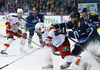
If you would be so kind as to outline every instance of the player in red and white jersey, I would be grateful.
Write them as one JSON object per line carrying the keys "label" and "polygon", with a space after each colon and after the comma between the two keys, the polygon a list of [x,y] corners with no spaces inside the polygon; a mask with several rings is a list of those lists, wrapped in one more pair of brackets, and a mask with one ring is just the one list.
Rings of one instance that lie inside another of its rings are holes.
{"label": "player in red and white jersey", "polygon": [[[53,67],[51,55],[52,50],[50,50],[52,49],[47,46],[44,46],[42,43],[41,47],[43,48],[42,56],[43,54],[46,65],[43,66],[42,69],[52,69]],[[43,23],[37,23],[35,27],[35,30],[38,34],[42,36],[42,40],[45,41],[46,37],[47,37],[49,32],[47,31],[47,27],[45,27]]]}
{"label": "player in red and white jersey", "polygon": [[[24,49],[25,42],[27,37],[26,29],[25,25],[26,27],[26,22],[24,18],[22,17],[23,13],[23,10],[22,9],[18,9],[17,12],[17,14],[13,13],[9,14],[6,16],[5,15],[6,20],[7,20],[5,24],[6,26],[7,42],[4,44],[4,48],[5,49],[1,50],[1,54],[7,54],[6,51],[9,47],[10,45],[13,41],[14,36],[15,36],[21,39],[20,46],[20,52],[24,52],[25,54],[26,51]],[[22,35],[21,36],[21,34],[22,34]]]}
{"label": "player in red and white jersey", "polygon": [[[57,36],[56,37],[55,32],[57,29],[51,26],[46,28],[47,27],[44,27],[43,23],[40,24],[41,23],[36,24],[35,29],[37,33],[42,34],[43,40],[43,42],[42,47],[43,45],[45,49],[45,45],[47,47],[52,47],[52,50],[55,52],[59,51],[61,56],[67,63],[64,64],[59,67],[62,69],[64,69],[69,67],[71,63],[73,63],[81,67],[81,70],[90,70],[91,66],[91,65],[85,62],[84,62],[80,59],[76,57],[71,55],[70,46],[69,40],[68,40],[64,34],[60,34]],[[50,65],[45,68],[49,68],[52,66]]]}

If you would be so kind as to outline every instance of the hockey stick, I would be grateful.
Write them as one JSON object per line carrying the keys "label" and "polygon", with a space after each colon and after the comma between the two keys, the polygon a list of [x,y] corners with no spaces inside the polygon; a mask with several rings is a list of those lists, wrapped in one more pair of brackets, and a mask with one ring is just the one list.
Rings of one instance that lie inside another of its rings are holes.
{"label": "hockey stick", "polygon": [[[8,37],[0,34],[1,37],[6,38]],[[17,39],[12,39],[15,40]]]}
{"label": "hockey stick", "polygon": [[10,65],[23,58],[39,50],[41,48],[37,48],[37,49],[21,57],[5,65],[1,67],[0,66],[0,70]]}
{"label": "hockey stick", "polygon": [[[33,43],[40,47],[42,47],[40,45],[33,41],[30,41]],[[19,34],[19,35],[23,36],[23,35],[16,31],[17,30],[11,29],[12,30]],[[58,53],[53,52],[54,55],[60,56],[60,54]],[[29,41],[29,38],[25,38],[28,39]]]}
{"label": "hockey stick", "polygon": [[0,34],[1,37],[6,38],[7,36],[2,35]]}
{"label": "hockey stick", "polygon": [[71,38],[67,36],[66,37],[68,38],[79,46],[84,50],[88,51],[88,52],[97,57],[100,57],[100,56],[97,55],[88,50],[89,49],[84,48],[77,42]]}
{"label": "hockey stick", "polygon": [[[14,29],[10,29],[16,32],[18,34],[22,36],[25,36],[15,30]],[[40,45],[33,41],[31,41],[31,42],[40,47],[42,47]],[[29,38],[25,38],[28,39],[29,41]]]}

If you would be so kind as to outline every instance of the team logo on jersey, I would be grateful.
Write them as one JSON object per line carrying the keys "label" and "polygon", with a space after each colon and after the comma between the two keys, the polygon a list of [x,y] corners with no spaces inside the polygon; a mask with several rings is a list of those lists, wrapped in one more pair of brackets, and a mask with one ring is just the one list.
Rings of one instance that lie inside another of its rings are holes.
{"label": "team logo on jersey", "polygon": [[78,27],[80,27],[80,21],[78,24]]}
{"label": "team logo on jersey", "polygon": [[69,51],[69,50],[68,46],[64,47],[61,49],[64,51]]}
{"label": "team logo on jersey", "polygon": [[15,22],[17,23],[13,23],[13,26],[17,25],[18,26],[19,26],[19,22]]}
{"label": "team logo on jersey", "polygon": [[44,30],[45,33],[47,31],[47,27],[45,27]]}

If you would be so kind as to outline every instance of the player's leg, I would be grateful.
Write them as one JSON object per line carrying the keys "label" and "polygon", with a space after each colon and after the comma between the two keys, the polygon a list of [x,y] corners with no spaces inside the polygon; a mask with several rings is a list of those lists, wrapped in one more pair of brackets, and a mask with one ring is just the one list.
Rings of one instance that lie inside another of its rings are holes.
{"label": "player's leg", "polygon": [[42,36],[37,33],[37,34],[39,38],[40,45],[42,45],[43,42],[42,37]]}
{"label": "player's leg", "polygon": [[80,55],[83,50],[83,48],[82,48],[76,44],[75,44],[74,48],[71,53],[72,55],[76,56],[80,56]]}
{"label": "player's leg", "polygon": [[31,45],[32,38],[34,34],[35,29],[33,28],[31,29],[29,29],[29,35],[28,46],[29,48],[33,48],[32,43]]}
{"label": "player's leg", "polygon": [[43,55],[46,65],[43,66],[42,69],[49,69],[53,68],[52,60],[51,55],[51,53],[52,49],[50,47],[46,46],[44,46],[43,51]]}
{"label": "player's leg", "polygon": [[[14,35],[19,38],[21,39],[20,44],[20,52],[22,53],[26,53],[25,49],[24,51],[25,42],[26,44],[27,33],[22,34],[21,29],[20,31],[19,29],[17,34],[16,32]],[[23,35],[24,36],[19,35],[18,33],[19,33]]]}
{"label": "player's leg", "polygon": [[[58,49],[62,57],[63,58],[68,55],[71,55],[70,51],[71,53],[70,49],[70,45],[69,41],[65,41],[63,44],[58,47]],[[63,69],[68,68],[71,64],[71,62],[67,62],[67,61],[61,65],[60,68]]]}
{"label": "player's leg", "polygon": [[74,55],[73,57],[70,52],[71,52],[70,49],[70,45],[68,41],[65,41],[59,48],[60,53],[62,57],[63,59],[64,57],[64,60],[68,63],[61,65],[61,69],[68,68],[69,67],[71,63],[75,63],[76,65],[80,66],[82,70],[89,70],[91,66],[90,64],[83,62],[78,58],[77,59]]}
{"label": "player's leg", "polygon": [[67,56],[65,56],[64,59],[66,61],[69,63],[73,63],[78,66],[81,67],[81,70],[90,70],[91,66],[91,65],[85,62],[84,63],[81,59],[74,57],[76,56],[69,55]]}
{"label": "player's leg", "polygon": [[62,57],[63,59],[64,57],[64,60],[68,63],[61,65],[61,69],[68,68],[69,67],[71,63],[75,63],[76,65],[80,66],[82,70],[90,70],[91,65],[82,61],[78,58],[77,59],[74,55],[73,57],[70,52],[71,52],[70,49],[70,45],[68,41],[65,41],[59,48],[60,53]]}
{"label": "player's leg", "polygon": [[6,54],[7,55],[6,51],[9,47],[10,45],[13,41],[13,35],[11,31],[6,30],[6,33],[8,37],[7,36],[7,41],[4,45],[4,47],[2,51],[1,49],[1,54]]}

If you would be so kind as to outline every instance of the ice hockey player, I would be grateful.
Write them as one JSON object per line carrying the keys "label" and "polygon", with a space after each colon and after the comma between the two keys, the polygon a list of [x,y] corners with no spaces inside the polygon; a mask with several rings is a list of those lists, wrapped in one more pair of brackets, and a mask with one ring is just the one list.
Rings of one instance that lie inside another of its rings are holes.
{"label": "ice hockey player", "polygon": [[[100,26],[100,22],[98,18],[98,15],[89,13],[88,12],[87,8],[83,8],[82,13],[81,21],[82,20],[83,20],[88,23],[88,25],[94,29],[94,33],[92,34],[95,34],[96,37],[99,36],[99,35],[97,31],[97,27],[98,29]],[[97,37],[99,38],[100,38],[100,37]],[[100,42],[100,39],[99,40]]]}
{"label": "ice hockey player", "polygon": [[[43,53],[41,54],[43,54],[46,65],[43,66],[42,69],[52,69],[53,67],[52,61],[51,54],[52,53],[50,48],[42,44],[41,43],[41,47],[43,48]],[[42,40],[45,41],[45,40],[48,35],[47,27],[45,27],[43,23],[37,23],[35,27],[35,31],[42,36]]]}
{"label": "ice hockey player", "polygon": [[[31,46],[31,41],[34,34],[35,29],[35,25],[39,22],[42,22],[43,24],[44,20],[44,16],[35,9],[37,8],[33,8],[33,11],[29,13],[29,14],[26,19],[27,19],[27,26],[29,30],[29,35],[28,46],[29,48],[33,48],[32,44]],[[37,35],[39,36],[40,44],[42,43],[41,35]]]}
{"label": "ice hockey player", "polygon": [[[67,27],[65,28],[71,29],[74,31],[69,31],[67,34],[69,37],[77,39],[77,42],[81,44],[85,49],[86,45],[85,47],[86,43],[88,43],[88,39],[89,40],[91,35],[93,31],[93,29],[88,26],[88,24],[83,21],[80,21],[80,13],[78,12],[72,12],[70,16],[71,17],[71,21],[64,23],[59,24],[59,27],[58,25],[54,25],[55,28],[59,28],[60,25],[60,28]],[[84,50],[76,44],[75,43],[75,48],[73,49],[72,54],[78,56],[76,55],[82,54],[80,53]],[[57,35],[59,35],[59,32],[56,32]],[[85,44],[84,45],[84,43],[85,43]]]}
{"label": "ice hockey player", "polygon": [[[4,49],[2,51],[1,49],[1,54],[6,54],[7,55],[6,51],[9,47],[13,41],[14,37],[15,36],[21,39],[20,46],[20,52],[22,53],[26,53],[26,51],[24,49],[26,38],[27,36],[26,29],[25,25],[26,27],[26,22],[22,16],[23,14],[23,10],[19,8],[17,11],[17,14],[15,13],[8,14],[8,15],[4,17],[7,19],[7,22],[5,23],[6,27],[7,41],[4,45]],[[24,36],[19,35],[21,34]]]}
{"label": "ice hockey player", "polygon": [[69,67],[71,63],[75,63],[77,65],[81,67],[81,70],[90,70],[91,66],[91,65],[85,62],[81,61],[81,59],[77,58],[76,57],[71,55],[70,46],[70,44],[66,36],[65,38],[65,35],[61,34],[60,34],[57,36],[55,36],[55,32],[57,29],[51,26],[46,28],[46,27],[43,26],[43,24],[39,25],[41,24],[37,24],[36,27],[37,34],[38,33],[42,34],[43,39],[44,37],[43,44],[44,45],[48,47],[52,47],[52,48],[54,52],[59,51],[61,55],[61,57],[68,63],[65,65],[63,65],[59,68],[63,69]]}
{"label": "ice hockey player", "polygon": [[[77,56],[81,54],[81,52],[85,51],[83,49],[83,48],[87,48],[87,47],[92,41],[94,43],[98,40],[100,39],[98,37],[100,36],[97,36],[94,32],[94,28],[90,27],[88,23],[83,20],[80,19],[80,13],[78,12],[72,12],[70,16],[71,17],[71,21],[59,24],[60,25],[57,24],[52,26],[56,28],[61,28],[65,27],[66,28],[74,30],[72,31],[67,32],[67,36],[71,37],[72,38],[77,39],[77,42],[83,47],[82,49],[79,45],[75,44],[75,46],[73,50],[72,51],[72,55]],[[56,35],[63,34],[65,33],[63,33],[64,31],[62,29],[60,30],[55,32]],[[96,57],[100,56],[100,53],[98,52],[93,53],[96,55],[94,56],[98,56]],[[100,61],[96,61],[99,63],[100,63]]]}

